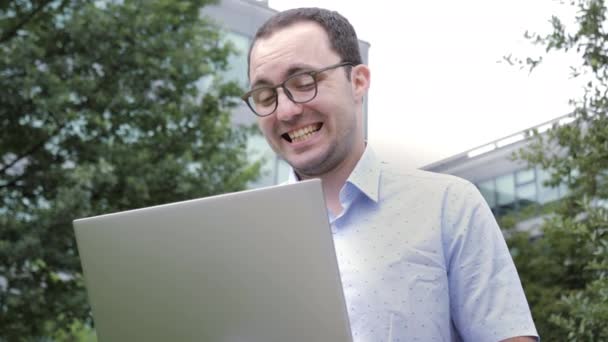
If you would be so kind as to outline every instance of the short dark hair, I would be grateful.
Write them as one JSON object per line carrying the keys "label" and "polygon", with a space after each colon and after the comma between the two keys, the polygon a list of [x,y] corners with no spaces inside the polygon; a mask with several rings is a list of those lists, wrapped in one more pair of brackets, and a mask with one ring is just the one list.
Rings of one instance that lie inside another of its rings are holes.
{"label": "short dark hair", "polygon": [[354,65],[362,64],[357,35],[353,27],[346,18],[337,12],[319,8],[296,8],[277,13],[271,17],[258,29],[254,38],[249,48],[248,57],[248,75],[250,70],[250,66],[251,54],[253,47],[258,39],[269,37],[278,30],[299,22],[303,22],[307,21],[314,22],[320,25],[328,35],[331,48],[340,56],[342,62],[350,62]]}

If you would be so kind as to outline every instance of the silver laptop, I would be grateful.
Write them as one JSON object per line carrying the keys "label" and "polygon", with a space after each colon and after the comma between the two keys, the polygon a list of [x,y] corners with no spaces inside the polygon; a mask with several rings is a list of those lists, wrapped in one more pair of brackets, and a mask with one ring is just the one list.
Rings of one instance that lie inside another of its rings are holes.
{"label": "silver laptop", "polygon": [[346,342],[352,340],[333,242],[319,179],[298,183],[223,195],[76,220],[74,227],[99,341],[163,341],[276,342],[295,341]]}

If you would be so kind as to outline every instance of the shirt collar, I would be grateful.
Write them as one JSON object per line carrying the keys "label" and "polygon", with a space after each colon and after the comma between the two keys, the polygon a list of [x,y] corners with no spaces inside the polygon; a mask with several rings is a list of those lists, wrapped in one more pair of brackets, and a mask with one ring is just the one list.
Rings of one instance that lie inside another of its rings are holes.
{"label": "shirt collar", "polygon": [[[381,170],[380,163],[375,153],[368,143],[362,156],[347,180],[347,183],[350,183],[356,187],[369,198],[375,202],[378,202],[379,194],[379,189]],[[289,173],[287,183],[290,184],[297,183],[299,180],[292,167]]]}
{"label": "shirt collar", "polygon": [[293,184],[299,182],[298,176],[296,174],[293,168],[291,167],[290,166],[290,170],[288,174],[287,184]]}
{"label": "shirt collar", "polygon": [[375,153],[368,143],[362,156],[355,168],[347,180],[347,182],[352,184],[355,186],[370,199],[378,203],[381,170],[379,161]]}

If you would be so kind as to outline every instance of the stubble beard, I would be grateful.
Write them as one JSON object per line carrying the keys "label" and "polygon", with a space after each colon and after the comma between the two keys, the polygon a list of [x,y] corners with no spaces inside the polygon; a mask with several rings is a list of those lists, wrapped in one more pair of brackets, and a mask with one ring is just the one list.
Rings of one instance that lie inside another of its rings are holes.
{"label": "stubble beard", "polygon": [[334,169],[340,164],[341,160],[339,157],[340,153],[339,153],[337,144],[333,144],[327,151],[325,151],[324,155],[320,156],[320,160],[308,164],[301,167],[297,167],[288,161],[288,162],[294,170],[297,175],[302,179],[320,177],[330,172]]}
{"label": "stubble beard", "polygon": [[324,151],[322,156],[316,157],[321,160],[316,160],[308,165],[305,165],[301,167],[295,167],[288,159],[287,161],[294,170],[300,179],[321,177],[339,168],[341,164],[345,163],[349,156],[349,149],[355,147],[350,145],[355,143],[355,128],[351,127],[347,134],[341,137],[337,137],[335,141]]}

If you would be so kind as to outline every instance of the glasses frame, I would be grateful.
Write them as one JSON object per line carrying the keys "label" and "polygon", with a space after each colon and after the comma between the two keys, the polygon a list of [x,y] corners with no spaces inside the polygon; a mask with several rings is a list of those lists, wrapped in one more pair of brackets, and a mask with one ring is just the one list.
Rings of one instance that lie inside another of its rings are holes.
{"label": "glasses frame", "polygon": [[[278,107],[278,87],[282,88],[286,96],[294,103],[301,104],[309,102],[316,98],[318,91],[318,84],[316,76],[321,73],[329,70],[345,66],[355,67],[355,64],[351,62],[341,62],[321,69],[300,72],[292,75],[287,78],[280,84],[273,86],[263,86],[252,89],[241,96],[241,98],[256,116],[261,117],[265,117],[274,114]],[[309,99],[305,101],[296,101],[286,85],[290,80],[296,77],[302,76],[303,75],[310,75],[314,81],[314,95]],[[249,100],[248,100],[254,92],[258,91],[261,89],[272,89],[275,98],[274,105],[274,109],[267,114],[263,115],[259,114],[253,107]]]}

